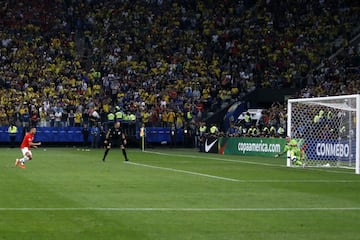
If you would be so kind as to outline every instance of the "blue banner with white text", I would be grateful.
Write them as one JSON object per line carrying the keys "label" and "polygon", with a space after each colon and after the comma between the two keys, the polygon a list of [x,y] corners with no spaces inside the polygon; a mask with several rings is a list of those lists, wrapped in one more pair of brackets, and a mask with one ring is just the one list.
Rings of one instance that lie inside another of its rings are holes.
{"label": "blue banner with white text", "polygon": [[354,158],[355,154],[356,147],[356,143],[355,138],[352,142],[348,139],[306,139],[305,142],[306,145],[305,150],[306,155],[308,159],[317,160],[336,160],[347,161],[350,159]]}
{"label": "blue banner with white text", "polygon": [[[83,136],[81,127],[37,127],[37,131],[34,141],[39,142],[49,142],[54,143],[58,142],[60,143],[79,142],[83,142]],[[162,142],[170,143],[170,128],[158,127],[150,127],[146,129],[146,141],[152,143],[164,143]],[[10,137],[8,131],[8,127],[0,127],[0,142],[5,143],[10,142]],[[19,126],[18,131],[16,138],[16,142],[21,142],[24,135],[23,128]],[[177,142],[181,142],[183,137],[183,133],[182,129],[177,129],[176,140]],[[91,134],[89,134],[89,141],[93,140]],[[137,139],[139,134],[137,130]]]}
{"label": "blue banner with white text", "polygon": [[[59,128],[51,127],[37,127],[37,130],[34,141],[39,142],[82,142],[83,140],[82,128],[76,127],[57,127]],[[10,139],[7,127],[0,127],[0,142],[9,142]],[[21,142],[24,135],[23,128],[19,126],[16,138],[16,142]],[[91,139],[91,136],[88,137]]]}

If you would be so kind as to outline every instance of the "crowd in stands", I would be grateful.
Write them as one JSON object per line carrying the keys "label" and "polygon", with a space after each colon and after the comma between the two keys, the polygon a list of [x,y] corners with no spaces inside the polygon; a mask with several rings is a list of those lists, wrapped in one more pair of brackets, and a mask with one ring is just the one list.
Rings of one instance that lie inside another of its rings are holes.
{"label": "crowd in stands", "polygon": [[277,138],[286,136],[286,126],[287,114],[286,109],[283,104],[277,103],[272,104],[268,109],[262,109],[260,116],[252,117],[250,113],[246,111],[244,119],[238,119],[234,121],[230,122],[229,128],[225,131],[221,131],[221,129],[217,127],[213,133],[210,127],[209,134],[217,136],[240,137],[264,137]]}
{"label": "crowd in stands", "polygon": [[360,76],[360,43],[357,48],[353,47],[348,48],[344,56],[339,56],[333,59],[324,61],[319,69],[309,73],[307,77],[308,81],[307,87],[303,88],[299,93],[298,97],[314,97],[331,96],[353,94],[360,94],[360,81],[359,83]]}
{"label": "crowd in stands", "polygon": [[[208,112],[214,112],[257,88],[304,87],[301,96],[316,96],[355,93],[359,92],[359,72],[348,70],[346,62],[350,57],[334,60],[325,60],[335,49],[334,42],[338,36],[343,36],[345,48],[359,20],[359,9],[353,1],[268,0],[260,1],[197,1],[155,0],[133,1],[129,0],[101,1],[90,0],[84,1],[49,1],[32,0],[28,1],[2,1],[0,7],[1,17],[0,84],[0,125],[5,126],[12,122],[18,125],[26,125],[64,127],[107,122],[113,118],[139,125],[168,127],[174,124],[179,128],[199,125]],[[276,133],[286,120],[283,106],[277,104],[264,112],[264,122],[259,131],[261,135],[265,126],[276,124]],[[349,49],[349,55],[359,55],[359,48]]]}

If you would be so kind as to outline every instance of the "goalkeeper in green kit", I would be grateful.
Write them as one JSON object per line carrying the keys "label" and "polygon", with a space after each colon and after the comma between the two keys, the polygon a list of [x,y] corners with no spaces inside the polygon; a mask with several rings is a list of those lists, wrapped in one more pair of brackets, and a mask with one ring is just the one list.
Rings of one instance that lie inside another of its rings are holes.
{"label": "goalkeeper in green kit", "polygon": [[288,135],[286,138],[286,144],[283,151],[280,153],[275,155],[275,157],[279,157],[285,153],[287,153],[287,157],[293,164],[301,166],[304,166],[301,160],[302,158],[301,150],[296,139],[291,139]]}

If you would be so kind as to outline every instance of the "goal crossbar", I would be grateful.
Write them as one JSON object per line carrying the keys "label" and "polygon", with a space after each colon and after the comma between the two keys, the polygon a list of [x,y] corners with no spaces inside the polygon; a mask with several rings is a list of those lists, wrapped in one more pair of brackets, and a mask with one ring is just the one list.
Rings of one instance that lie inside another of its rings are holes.
{"label": "goal crossbar", "polygon": [[325,106],[326,107],[330,107],[342,110],[351,111],[356,111],[356,108],[352,108],[345,103],[333,103],[329,104],[325,103],[311,102],[309,102],[309,104]]}

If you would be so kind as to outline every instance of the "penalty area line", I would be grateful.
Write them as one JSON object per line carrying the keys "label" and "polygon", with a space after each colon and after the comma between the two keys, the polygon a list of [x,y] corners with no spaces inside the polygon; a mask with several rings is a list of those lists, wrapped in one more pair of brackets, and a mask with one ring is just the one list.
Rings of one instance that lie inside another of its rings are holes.
{"label": "penalty area line", "polygon": [[9,211],[112,211],[117,212],[115,211],[121,212],[132,211],[143,212],[150,211],[159,212],[164,211],[164,212],[168,211],[191,212],[237,212],[235,211],[242,212],[250,211],[257,212],[268,212],[297,211],[301,212],[312,211],[360,211],[360,207],[338,208],[316,208],[318,207],[310,208],[94,208],[88,207],[90,208],[0,208],[0,212]]}
{"label": "penalty area line", "polygon": [[[160,155],[167,156],[174,156],[192,158],[198,159],[213,160],[226,162],[230,162],[246,164],[255,165],[266,166],[273,167],[288,168],[286,165],[280,164],[263,163],[259,162],[255,162],[240,160],[228,159],[213,157],[205,157],[189,155],[179,154],[170,154],[161,152],[151,151],[144,151],[147,153]],[[354,174],[353,172],[349,172],[332,170],[325,168],[319,168],[307,167],[304,169],[312,171],[317,171],[333,173],[346,174]],[[301,168],[292,168],[295,169],[303,169]]]}
{"label": "penalty area line", "polygon": [[229,181],[243,183],[287,183],[291,184],[296,183],[360,183],[360,180],[322,180],[312,179],[314,180],[308,179],[300,179],[296,180],[292,179],[282,179],[284,180],[276,179],[269,179],[257,180],[251,179],[247,180],[230,178],[206,174],[195,172],[185,170],[170,168],[151,165],[139,163],[131,162],[126,162],[126,164],[130,164],[144,167],[157,169],[188,174],[194,175],[211,178]]}
{"label": "penalty area line", "polygon": [[240,180],[231,178],[229,178],[218,176],[206,174],[195,172],[184,170],[177,169],[173,168],[162,167],[145,164],[138,163],[132,162],[127,162],[125,163],[130,164],[144,167],[156,169],[165,170],[175,172],[182,173],[199,176],[216,179],[235,182],[240,182]]}

